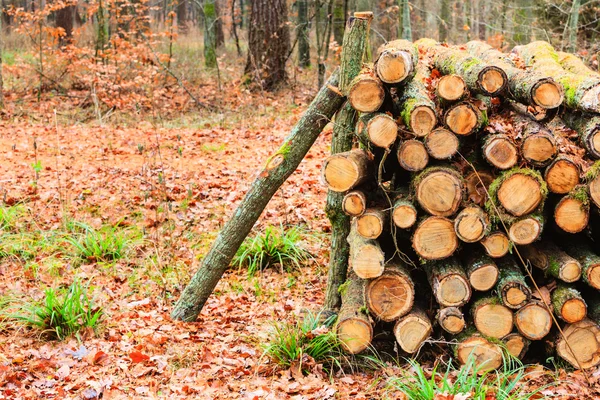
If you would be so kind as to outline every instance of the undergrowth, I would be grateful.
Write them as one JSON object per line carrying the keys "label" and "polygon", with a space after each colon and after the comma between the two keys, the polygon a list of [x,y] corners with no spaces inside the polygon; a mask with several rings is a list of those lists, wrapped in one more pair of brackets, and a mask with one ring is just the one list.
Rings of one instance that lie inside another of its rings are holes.
{"label": "undergrowth", "polygon": [[72,224],[76,231],[71,235],[66,237],[66,242],[70,244],[73,248],[75,257],[84,260],[92,262],[97,261],[109,262],[118,260],[124,258],[128,253],[140,240],[138,232],[130,229],[119,229],[109,225],[96,229],[86,224],[80,222],[76,222]]}
{"label": "undergrowth", "polygon": [[272,226],[268,226],[263,233],[257,235],[252,238],[247,238],[240,247],[232,262],[232,266],[242,267],[246,267],[250,276],[261,270],[278,265],[282,271],[285,270],[290,271],[301,266],[305,262],[312,258],[311,254],[301,243],[305,233],[301,228],[293,227],[286,229],[282,226],[278,228]]}

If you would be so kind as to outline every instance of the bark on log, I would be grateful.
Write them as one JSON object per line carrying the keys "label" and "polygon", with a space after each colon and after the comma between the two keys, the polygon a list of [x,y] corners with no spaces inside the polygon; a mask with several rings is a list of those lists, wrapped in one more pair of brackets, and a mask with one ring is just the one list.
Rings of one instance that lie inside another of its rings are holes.
{"label": "bark on log", "polygon": [[472,292],[465,271],[456,257],[452,257],[447,259],[438,261],[427,261],[422,263],[422,267],[426,272],[434,295],[438,303],[444,307],[461,307],[469,301]]}
{"label": "bark on log", "polygon": [[419,350],[424,342],[429,338],[432,333],[432,327],[431,322],[422,307],[415,306],[409,314],[401,318],[394,326],[394,334],[396,339],[402,350],[409,354],[413,354]]}
{"label": "bark on log", "polygon": [[546,336],[551,330],[553,322],[551,312],[546,307],[543,302],[537,301],[531,301],[515,312],[515,324],[520,334],[531,340],[540,340]]}
{"label": "bark on log", "polygon": [[460,100],[468,96],[469,92],[465,82],[461,76],[453,74],[449,75],[445,75],[440,78],[437,83],[436,90],[436,96],[444,103],[452,103]]}
{"label": "bark on log", "polygon": [[342,209],[345,214],[351,217],[356,217],[361,215],[365,212],[367,205],[367,201],[364,192],[357,190],[353,190],[344,195],[342,202]]}
{"label": "bark on log", "polygon": [[445,217],[450,216],[456,213],[463,199],[464,193],[464,183],[460,175],[455,169],[447,167],[432,167],[425,170],[413,179],[412,183],[415,193],[415,197],[421,207],[428,213],[432,215]]}
{"label": "bark on log", "polygon": [[541,213],[531,214],[516,219],[509,225],[508,235],[511,241],[518,245],[528,245],[540,239],[544,226],[544,219]]}
{"label": "bark on log", "polygon": [[383,233],[389,213],[383,210],[375,208],[371,208],[366,210],[363,214],[355,218],[356,230],[359,235],[366,239],[376,239]]}
{"label": "bark on log", "polygon": [[459,333],[463,331],[466,327],[466,323],[462,311],[457,307],[446,307],[444,308],[440,308],[436,316],[438,323],[443,330],[449,333],[454,335]]}
{"label": "bark on log", "polygon": [[558,56],[553,48],[549,43],[541,41],[536,41],[527,45],[515,47],[513,51],[517,52],[523,59],[527,67],[531,67],[536,71],[542,74],[549,76],[562,85],[565,90],[564,98],[564,105],[570,109],[593,112],[600,112],[600,79],[595,77],[590,77],[583,75],[574,74],[563,69],[558,60]]}
{"label": "bark on log", "polygon": [[492,289],[497,282],[499,275],[499,271],[497,266],[493,259],[488,256],[482,249],[473,248],[469,251],[463,253],[463,261],[470,284],[473,289],[479,291],[486,291]]}
{"label": "bark on log", "polygon": [[360,120],[357,125],[357,130],[359,135],[365,142],[381,148],[388,149],[395,143],[398,135],[398,126],[395,120],[390,115],[383,113],[371,113],[361,116]]}
{"label": "bark on log", "polygon": [[425,148],[431,157],[438,160],[442,160],[449,159],[455,155],[458,151],[460,143],[457,136],[452,132],[444,128],[436,128],[424,138]]}
{"label": "bark on log", "polygon": [[230,263],[237,250],[252,228],[271,198],[283,183],[296,169],[325,126],[342,106],[344,99],[337,87],[339,74],[335,72],[317,95],[285,141],[280,150],[269,159],[264,169],[257,178],[231,218],[225,225],[203,260],[202,264],[184,290],[171,315],[175,320],[193,321],[197,318],[207,300]]}
{"label": "bark on log", "polygon": [[349,151],[333,154],[326,159],[322,168],[322,177],[329,190],[336,192],[344,192],[354,188],[364,182],[369,176],[368,171],[370,162],[368,153],[360,149],[355,149]]}
{"label": "bark on log", "polygon": [[502,339],[508,353],[514,357],[521,360],[523,359],[529,347],[530,341],[518,333],[511,333]]}
{"label": "bark on log", "polygon": [[396,155],[400,166],[407,171],[416,172],[423,170],[429,162],[429,158],[428,153],[423,143],[418,140],[413,139],[407,140],[401,142],[397,149]]}
{"label": "bark on log", "polygon": [[558,61],[563,68],[571,73],[585,76],[596,77],[600,78],[600,74],[587,66],[580,58],[573,54],[559,51],[557,53],[558,57]]}
{"label": "bark on log", "polygon": [[486,43],[478,41],[471,41],[467,43],[467,48],[470,53],[490,64],[501,68],[506,74],[508,79],[509,95],[515,100],[521,103],[534,105],[549,109],[557,108],[563,102],[563,88],[550,77],[531,70],[524,70],[516,67],[514,63],[502,53]]}
{"label": "bark on log", "polygon": [[455,356],[462,365],[472,362],[474,363],[474,368],[478,374],[482,374],[488,371],[499,368],[503,363],[503,353],[500,345],[487,339],[480,334],[473,328],[468,328],[456,337],[458,342],[454,347]]}
{"label": "bark on log", "polygon": [[585,179],[589,187],[589,192],[590,198],[596,207],[600,208],[600,161],[598,161],[586,172]]}
{"label": "bark on log", "polygon": [[579,141],[587,151],[589,155],[595,159],[600,159],[600,117],[590,114],[566,113],[563,117],[565,124],[578,133]]}
{"label": "bark on log", "polygon": [[429,71],[423,66],[418,64],[416,74],[413,79],[407,82],[399,98],[400,104],[396,104],[397,111],[408,129],[414,133],[416,137],[423,137],[430,133],[435,127],[437,123],[437,119],[435,103],[430,98],[427,89],[426,80],[429,79]]}
{"label": "bark on log", "polygon": [[487,213],[479,207],[475,205],[469,205],[459,212],[455,219],[454,224],[456,234],[461,241],[468,243],[472,243],[480,241],[485,236],[489,233],[490,225]]}
{"label": "bark on log", "polygon": [[[539,173],[533,169],[515,168],[502,174],[490,185],[489,192],[491,199],[500,209],[500,211],[505,211],[513,216],[519,217],[530,213],[543,204],[548,190],[546,184]],[[489,204],[487,211],[492,215],[496,215],[496,209]]]}
{"label": "bark on log", "polygon": [[350,233],[348,237],[348,241],[350,248],[349,265],[358,277],[365,279],[375,278],[379,276],[383,273],[385,260],[385,256],[379,244],[376,240],[368,239],[363,238],[357,231],[356,221],[352,221]]}
{"label": "bark on log", "polygon": [[474,324],[478,331],[485,336],[499,339],[504,337],[511,333],[513,329],[513,311],[501,303],[500,299],[496,297],[485,297],[475,301],[471,307],[471,313]]}
{"label": "bark on log", "polygon": [[507,135],[502,134],[488,135],[483,139],[482,150],[485,160],[492,166],[502,170],[510,169],[518,163],[518,152],[517,148]]}
{"label": "bark on log", "polygon": [[404,198],[399,198],[395,201],[392,213],[392,219],[395,225],[399,228],[403,229],[407,229],[413,226],[417,219],[417,210],[412,202]]}
{"label": "bark on log", "polygon": [[537,243],[519,248],[523,257],[533,266],[544,271],[549,275],[568,283],[574,282],[580,279],[582,271],[581,264],[574,258],[570,256],[559,248],[556,244],[548,240],[543,240]]}
{"label": "bark on log", "polygon": [[454,230],[453,222],[443,217],[431,216],[420,222],[415,230],[412,239],[412,244],[415,251],[421,258],[428,260],[437,260],[446,258],[452,255],[458,247],[458,239]]}
{"label": "bark on log", "polygon": [[544,174],[544,178],[551,193],[566,194],[573,190],[580,182],[580,170],[576,163],[568,157],[564,156],[559,156],[547,167]]}
{"label": "bark on log", "polygon": [[387,264],[381,276],[369,281],[366,288],[366,303],[371,313],[377,318],[383,321],[389,322],[394,321],[408,313],[413,307],[415,292],[414,285],[407,268],[400,261],[396,261]]}
{"label": "bark on log", "polygon": [[591,247],[580,241],[571,241],[564,244],[564,248],[565,252],[580,262],[582,269],[582,277],[583,281],[592,287],[600,290],[600,256],[594,253]]}
{"label": "bark on log", "polygon": [[409,41],[401,39],[392,41],[386,44],[379,49],[376,64],[375,63],[377,74],[382,81],[389,84],[398,84],[404,81],[409,81],[414,77],[418,63],[418,54],[416,46]]}
{"label": "bark on log", "polygon": [[571,233],[577,233],[582,231],[588,226],[590,209],[589,204],[590,202],[588,192],[588,187],[581,185],[574,189],[567,195],[560,199],[554,210],[554,218],[557,225],[559,227],[566,232]]}
{"label": "bark on log", "polygon": [[372,340],[373,334],[372,324],[369,317],[364,313],[367,309],[365,305],[365,296],[364,294],[366,281],[358,277],[354,274],[350,273],[347,281],[344,285],[340,286],[341,291],[342,303],[338,317],[336,332],[344,350],[352,354],[360,353],[370,346]]}
{"label": "bark on log", "polygon": [[508,237],[504,232],[499,231],[495,231],[484,237],[480,242],[488,255],[493,258],[500,258],[505,256],[508,252],[510,247],[510,243]]}
{"label": "bark on log", "polygon": [[372,66],[368,66],[362,69],[360,74],[353,79],[348,88],[348,100],[354,109],[359,112],[368,113],[377,112],[385,100],[385,91],[382,83],[373,70]]}
{"label": "bark on log", "polygon": [[580,292],[573,287],[564,284],[560,284],[552,291],[552,304],[555,314],[561,318],[564,321],[568,323],[573,323],[578,322],[586,318],[587,312],[587,305]]}
{"label": "bark on log", "polygon": [[468,52],[447,47],[440,45],[432,39],[422,39],[415,42],[419,49],[432,53],[433,61],[433,65],[444,75],[455,74],[461,76],[470,90],[477,93],[489,96],[497,95],[503,91],[507,84],[507,78],[505,73],[502,69],[489,64],[476,57],[470,55]]}
{"label": "bark on log", "polygon": [[525,281],[525,278],[519,267],[511,256],[507,256],[497,260],[497,264],[500,271],[500,276],[496,288],[497,292],[501,299],[503,304],[512,309],[518,309],[530,302],[531,296],[531,291]]}

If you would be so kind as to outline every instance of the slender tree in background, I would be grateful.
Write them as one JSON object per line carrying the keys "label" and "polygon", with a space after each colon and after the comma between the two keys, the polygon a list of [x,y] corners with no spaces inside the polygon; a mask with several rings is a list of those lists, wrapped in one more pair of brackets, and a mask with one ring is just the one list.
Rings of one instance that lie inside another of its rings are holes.
{"label": "slender tree in background", "polygon": [[343,38],[344,33],[346,20],[345,11],[345,0],[333,0],[333,36],[335,41],[341,46]]}
{"label": "slender tree in background", "polygon": [[3,83],[2,64],[2,60],[3,38],[4,34],[3,29],[3,20],[4,19],[0,18],[0,110],[5,108],[4,107],[4,90]]}
{"label": "slender tree in background", "polygon": [[408,0],[402,0],[402,17],[401,38],[412,41],[411,17],[410,16],[410,8]]}
{"label": "slender tree in background", "polygon": [[448,28],[450,24],[451,13],[450,12],[450,0],[441,0],[440,16],[438,28],[439,28],[439,42],[443,42],[448,40]]}
{"label": "slender tree in background", "polygon": [[217,42],[215,26],[217,19],[215,0],[204,0],[201,10],[204,18],[204,50],[205,66],[208,68],[214,68],[217,66],[216,53]]}
{"label": "slender tree in background", "polygon": [[74,25],[75,17],[76,6],[72,3],[61,8],[56,11],[55,20],[56,27],[64,29],[64,36],[61,36],[60,39],[61,44],[67,43],[72,37]]}
{"label": "slender tree in background", "polygon": [[265,90],[275,90],[287,80],[285,65],[290,46],[290,36],[288,28],[288,17],[286,0],[250,0],[251,7],[249,25],[248,56],[245,71],[252,81],[258,84]]}
{"label": "slender tree in background", "polygon": [[579,16],[581,4],[581,0],[573,0],[573,2],[570,13],[569,17],[568,30],[568,50],[571,52],[575,52],[577,48],[577,34],[578,30]]}
{"label": "slender tree in background", "polygon": [[306,67],[310,66],[310,50],[309,37],[308,6],[307,0],[297,0],[296,3],[298,15],[296,32],[298,47],[298,63],[300,67]]}
{"label": "slender tree in background", "polygon": [[100,57],[104,60],[103,52],[108,44],[108,23],[105,6],[103,1],[99,0],[98,4],[98,8],[96,13],[97,25],[96,50],[96,58]]}
{"label": "slender tree in background", "polygon": [[178,0],[176,9],[178,30],[181,34],[186,34],[188,31],[188,14],[187,10],[188,6],[188,0]]}
{"label": "slender tree in background", "polygon": [[238,14],[236,11],[236,0],[231,0],[231,15],[232,21],[231,25],[232,31],[232,35],[234,39],[234,43],[235,43],[238,56],[241,56],[241,51],[237,29],[242,17],[242,13]]}
{"label": "slender tree in background", "polygon": [[515,4],[516,6],[514,20],[515,27],[514,28],[513,42],[516,44],[522,44],[530,41],[531,37],[532,11],[531,11],[532,3],[528,0],[516,0]]}
{"label": "slender tree in background", "polygon": [[216,48],[219,48],[225,44],[225,39],[222,18],[223,13],[220,8],[220,3],[218,0],[214,0],[215,10],[215,21],[214,25],[215,35],[215,40]]}

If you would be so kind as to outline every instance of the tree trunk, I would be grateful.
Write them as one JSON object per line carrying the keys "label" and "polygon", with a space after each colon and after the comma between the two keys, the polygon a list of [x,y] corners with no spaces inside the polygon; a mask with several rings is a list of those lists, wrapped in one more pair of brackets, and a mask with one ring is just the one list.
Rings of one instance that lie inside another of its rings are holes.
{"label": "tree trunk", "polygon": [[249,76],[252,81],[267,91],[276,90],[288,80],[285,66],[290,47],[290,37],[288,25],[287,4],[285,0],[252,0],[249,25],[248,56],[245,68],[245,74]]}
{"label": "tree trunk", "polygon": [[583,231],[589,224],[590,211],[588,189],[586,186],[580,185],[574,189],[567,195],[560,199],[554,210],[554,218],[557,225],[560,228],[564,231],[570,233],[577,233]]}
{"label": "tree trunk", "polygon": [[3,110],[5,106],[4,99],[3,74],[2,65],[3,58],[4,38],[3,21],[4,20],[0,19],[0,110]]}
{"label": "tree trunk", "polygon": [[[187,34],[189,30],[188,21],[188,0],[178,0],[176,12],[177,14],[177,24],[179,33],[183,34]],[[236,14],[232,13],[232,19],[233,29],[235,29],[236,23],[235,15]],[[233,4],[232,10],[234,9],[235,1],[232,1],[232,6]]]}
{"label": "tree trunk", "polygon": [[577,37],[579,21],[579,16],[581,4],[581,0],[573,0],[573,2],[570,13],[568,21],[568,47],[570,52],[574,53],[577,49]]}
{"label": "tree trunk", "polygon": [[391,262],[386,265],[382,275],[370,281],[367,285],[365,295],[366,303],[371,313],[378,319],[389,322],[394,321],[405,315],[412,309],[415,295],[414,285],[409,272],[408,268],[399,262]]}
{"label": "tree trunk", "polygon": [[441,0],[440,3],[441,8],[440,9],[440,15],[438,29],[438,36],[440,42],[444,42],[448,40],[449,27],[451,15],[450,14],[450,0]]}
{"label": "tree trunk", "polygon": [[208,68],[213,68],[217,67],[217,61],[216,50],[217,46],[216,27],[217,16],[215,4],[216,0],[203,0],[202,8],[202,12],[204,20],[204,50],[205,66]]}
{"label": "tree trunk", "polygon": [[410,10],[409,0],[402,0],[402,27],[401,38],[406,40],[413,41],[412,34]]}
{"label": "tree trunk", "polygon": [[223,25],[223,20],[222,16],[223,14],[220,8],[220,0],[214,0],[215,19],[214,23],[215,37],[215,42],[216,48],[219,48],[225,45],[225,41]]}
{"label": "tree trunk", "polygon": [[298,63],[300,67],[307,67],[311,65],[310,56],[310,52],[309,35],[310,33],[308,17],[308,4],[307,0],[297,0],[296,2],[298,14],[297,23],[298,25],[296,31],[298,47]]}
{"label": "tree trunk", "polygon": [[412,80],[406,83],[398,102],[395,105],[398,113],[402,118],[407,128],[411,130],[417,137],[424,137],[434,129],[437,124],[436,106],[430,97],[427,88],[427,82],[430,78],[428,69],[421,66],[417,66],[415,75]]}
{"label": "tree trunk", "polygon": [[343,40],[346,21],[345,0],[331,0],[334,1],[333,6],[333,33],[334,39],[338,45],[342,45]]}
{"label": "tree trunk", "polygon": [[358,277],[351,272],[348,277],[348,281],[342,286],[340,286],[342,300],[342,304],[338,316],[338,321],[336,331],[338,337],[343,347],[348,353],[355,354],[360,353],[370,346],[373,336],[373,331],[370,319],[365,312],[367,309],[365,303],[365,287],[366,281]]}
{"label": "tree trunk", "polygon": [[334,73],[327,83],[320,91],[307,110],[293,129],[278,152],[271,157],[234,213],[232,219],[227,222],[204,258],[201,266],[183,292],[171,315],[173,319],[189,321],[195,320],[241,244],[248,234],[273,195],[285,181],[296,169],[324,127],[343,104],[344,98],[337,87],[338,83],[338,74]]}
{"label": "tree trunk", "polygon": [[64,36],[60,36],[60,43],[64,45],[69,42],[72,38],[73,31],[74,27],[74,22],[76,7],[75,5],[68,5],[64,6],[56,11],[56,18],[55,22],[57,28],[62,28],[64,31]]}
{"label": "tree trunk", "polygon": [[581,264],[574,258],[570,256],[559,248],[554,242],[547,240],[543,240],[537,243],[519,248],[522,255],[531,265],[543,271],[547,274],[568,283],[574,282],[580,280],[582,269]]}

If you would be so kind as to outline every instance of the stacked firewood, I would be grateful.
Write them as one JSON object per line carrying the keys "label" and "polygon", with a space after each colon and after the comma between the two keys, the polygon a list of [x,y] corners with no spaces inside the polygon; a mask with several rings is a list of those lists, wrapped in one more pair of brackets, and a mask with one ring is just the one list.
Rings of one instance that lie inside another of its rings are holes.
{"label": "stacked firewood", "polygon": [[[476,40],[463,46],[447,46],[426,38],[413,43],[400,39],[380,47],[374,64],[366,65],[350,85],[347,101],[359,115],[355,128],[355,149],[332,155],[323,162],[322,177],[329,190],[343,194],[343,212],[352,217],[348,279],[340,288],[342,302],[336,330],[348,353],[359,353],[371,346],[375,331],[390,328],[402,352],[415,355],[430,339],[452,344],[456,358],[464,364],[470,356],[484,369],[500,367],[504,351],[523,359],[532,341],[538,341],[577,368],[588,368],[600,364],[600,160],[600,124],[600,76],[574,55],[557,52],[546,42],[536,42],[516,48],[508,55]],[[546,354],[535,353],[538,360],[546,360]]]}

